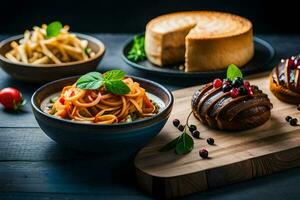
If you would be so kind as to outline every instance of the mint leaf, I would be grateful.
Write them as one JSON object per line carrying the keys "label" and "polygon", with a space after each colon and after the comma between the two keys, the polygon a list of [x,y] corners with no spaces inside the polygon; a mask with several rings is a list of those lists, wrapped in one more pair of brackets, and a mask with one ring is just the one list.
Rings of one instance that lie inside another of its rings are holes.
{"label": "mint leaf", "polygon": [[61,23],[62,22],[56,21],[51,23],[47,26],[46,33],[48,38],[57,36],[60,32],[60,31],[63,27]]}
{"label": "mint leaf", "polygon": [[104,74],[103,73],[103,78],[106,80],[122,80],[124,78],[125,74],[125,72],[121,70],[111,70],[109,71]]}
{"label": "mint leaf", "polygon": [[175,148],[180,137],[179,135],[178,137],[174,139],[165,145],[161,148],[158,150],[161,152],[165,152],[171,150]]}
{"label": "mint leaf", "polygon": [[183,132],[183,133],[179,139],[176,146],[175,150],[176,154],[181,155],[187,154],[187,153],[191,152],[194,146],[194,142],[191,136],[185,132]]}
{"label": "mint leaf", "polygon": [[110,80],[112,81],[105,80],[105,86],[108,91],[114,94],[120,95],[127,94],[130,92],[130,88],[121,80]]}
{"label": "mint leaf", "polygon": [[97,72],[91,72],[89,73],[84,75],[79,78],[76,83],[76,86],[81,89],[87,89],[92,90],[100,88],[103,84],[104,83],[103,78],[101,73]]}
{"label": "mint leaf", "polygon": [[232,64],[230,64],[227,69],[227,78],[231,80],[232,81],[236,78],[238,77],[243,78],[242,72],[241,71],[236,65]]}

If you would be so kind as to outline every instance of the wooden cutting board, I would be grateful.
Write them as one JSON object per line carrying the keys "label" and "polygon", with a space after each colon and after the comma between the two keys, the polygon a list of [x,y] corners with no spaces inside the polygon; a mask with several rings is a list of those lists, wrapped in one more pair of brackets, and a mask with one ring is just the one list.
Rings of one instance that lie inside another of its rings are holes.
{"label": "wooden cutting board", "polygon": [[[156,197],[163,198],[171,198],[185,195],[224,185],[247,180],[255,177],[267,175],[275,172],[293,167],[300,166],[300,126],[292,126],[284,120],[287,115],[300,119],[300,114],[295,105],[286,104],[276,99],[269,89],[268,79],[266,75],[261,75],[250,79],[252,84],[258,85],[270,98],[273,106],[271,119],[262,126],[249,130],[238,132],[228,132],[213,130],[203,125],[192,116],[190,120],[190,124],[195,124],[200,132],[203,139],[194,139],[195,143],[194,149],[191,153],[181,156],[177,155],[172,151],[162,153],[158,151],[161,147],[171,140],[177,137],[180,133],[172,124],[172,120],[178,118],[183,123],[191,110],[191,98],[193,94],[200,86],[193,87],[180,90],[174,92],[175,101],[171,117],[159,135],[155,138],[137,154],[135,161],[136,172],[138,185],[144,190]],[[202,159],[197,151],[202,148],[209,150],[209,159]],[[208,145],[206,140],[209,136],[215,139],[215,146]]]}

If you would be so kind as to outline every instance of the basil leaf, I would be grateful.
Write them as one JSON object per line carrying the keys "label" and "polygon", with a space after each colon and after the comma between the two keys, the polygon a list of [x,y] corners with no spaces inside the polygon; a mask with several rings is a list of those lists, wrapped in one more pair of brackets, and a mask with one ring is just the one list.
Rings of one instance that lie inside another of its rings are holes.
{"label": "basil leaf", "polygon": [[165,145],[161,148],[158,150],[161,152],[165,152],[175,148],[180,137],[179,135],[178,137],[174,139]]}
{"label": "basil leaf", "polygon": [[114,80],[110,81],[105,81],[105,86],[108,91],[114,94],[120,95],[127,94],[130,92],[130,88],[121,80]]}
{"label": "basil leaf", "polygon": [[91,72],[89,73],[84,75],[79,78],[76,83],[76,86],[81,89],[87,89],[92,90],[100,88],[103,84],[104,83],[103,78],[101,73],[97,72]]}
{"label": "basil leaf", "polygon": [[194,142],[191,136],[185,132],[184,132],[178,141],[178,142],[175,149],[176,154],[181,155],[187,154],[187,153],[191,152],[194,146]]}
{"label": "basil leaf", "polygon": [[103,73],[103,78],[106,80],[122,80],[124,78],[125,74],[125,72],[121,70],[109,70],[111,71],[107,71],[104,75]]}
{"label": "basil leaf", "polygon": [[233,81],[234,79],[238,77],[243,78],[242,72],[241,71],[236,65],[232,64],[231,63],[228,67],[227,72],[227,78]]}
{"label": "basil leaf", "polygon": [[46,33],[48,38],[57,36],[60,32],[60,31],[63,27],[61,23],[58,21],[56,21],[51,23],[47,26]]}

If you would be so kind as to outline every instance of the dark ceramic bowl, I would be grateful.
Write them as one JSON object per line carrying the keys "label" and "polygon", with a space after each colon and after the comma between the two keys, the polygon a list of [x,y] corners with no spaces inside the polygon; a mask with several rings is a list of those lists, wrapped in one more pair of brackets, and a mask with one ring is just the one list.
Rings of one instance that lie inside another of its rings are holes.
{"label": "dark ceramic bowl", "polygon": [[71,77],[52,82],[45,85],[38,89],[32,96],[31,101],[33,112],[38,123],[42,130],[51,138],[58,143],[67,147],[83,151],[106,153],[118,152],[135,152],[142,147],[152,138],[158,134],[168,120],[173,104],[173,97],[170,91],[161,85],[148,80],[136,77],[131,77],[136,81],[148,92],[160,98],[164,102],[165,106],[158,114],[152,117],[129,123],[124,123],[108,125],[87,124],[54,117],[42,111],[40,107],[44,99],[53,94],[61,91],[64,86],[73,84],[79,77]]}
{"label": "dark ceramic bowl", "polygon": [[36,65],[21,63],[15,63],[6,58],[5,54],[12,49],[11,48],[10,43],[13,41],[19,42],[18,41],[23,38],[23,35],[14,36],[2,41],[0,44],[0,63],[3,70],[14,78],[21,81],[32,82],[47,82],[55,80],[66,77],[77,75],[84,74],[91,71],[95,71],[105,52],[105,47],[103,43],[97,39],[93,37],[87,35],[76,33],[79,39],[84,39],[88,41],[88,45],[96,55],[92,58],[86,61],[80,61],[58,64],[44,64]]}

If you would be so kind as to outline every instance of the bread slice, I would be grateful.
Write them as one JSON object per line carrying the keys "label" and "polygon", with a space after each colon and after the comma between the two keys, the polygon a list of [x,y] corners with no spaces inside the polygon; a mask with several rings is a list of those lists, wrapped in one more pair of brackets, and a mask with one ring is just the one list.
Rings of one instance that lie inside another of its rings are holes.
{"label": "bread slice", "polygon": [[193,11],[189,12],[182,12],[169,14],[157,17],[149,22],[146,27],[145,42],[145,49],[148,60],[158,66],[163,66],[185,62],[185,69],[187,72],[198,71],[209,71],[223,69],[233,63],[239,66],[243,66],[253,57],[254,51],[252,25],[250,21],[244,18],[234,15],[220,12],[204,11]]}

